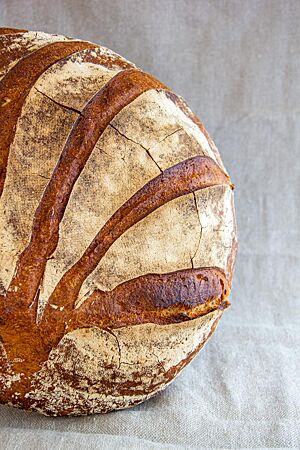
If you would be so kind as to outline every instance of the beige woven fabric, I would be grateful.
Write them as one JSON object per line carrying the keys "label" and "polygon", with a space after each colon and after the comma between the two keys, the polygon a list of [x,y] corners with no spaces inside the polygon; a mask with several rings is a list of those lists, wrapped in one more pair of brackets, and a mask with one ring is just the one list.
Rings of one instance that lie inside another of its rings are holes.
{"label": "beige woven fabric", "polygon": [[219,147],[224,161],[236,185],[235,196],[240,245],[232,298],[232,308],[226,312],[214,336],[200,355],[163,394],[136,408],[107,415],[62,419],[47,418],[0,406],[0,447],[4,449],[127,449],[246,448],[299,448],[300,444],[300,230],[299,226],[300,208],[300,164],[298,156],[300,143],[300,83],[300,2],[284,0],[211,1],[187,0],[114,0],[68,1],[0,0],[0,25],[36,29],[83,38],[106,45],[156,76],[185,98],[203,121]]}

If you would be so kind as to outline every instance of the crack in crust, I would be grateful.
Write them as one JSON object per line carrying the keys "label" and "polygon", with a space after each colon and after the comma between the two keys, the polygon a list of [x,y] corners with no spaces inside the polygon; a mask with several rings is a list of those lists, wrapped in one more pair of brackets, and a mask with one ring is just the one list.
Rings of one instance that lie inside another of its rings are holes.
{"label": "crack in crust", "polygon": [[219,166],[226,172],[225,168],[222,162],[219,152],[217,148],[203,124],[201,120],[192,112],[183,98],[177,95],[172,92],[166,92],[166,96],[179,108],[184,112],[184,114],[194,122],[205,136],[214,154]]}
{"label": "crack in crust", "polygon": [[[139,143],[132,139],[127,136],[119,130],[118,129],[117,127],[111,124],[109,126],[112,128],[123,137],[127,140],[134,143],[135,144],[139,145],[140,147],[144,149],[147,154],[154,163],[161,173],[163,171],[157,162],[153,157],[150,151],[151,150],[147,148],[140,143]],[[168,137],[167,135],[166,138]]]}
{"label": "crack in crust", "polygon": [[38,89],[39,88],[34,87],[35,90],[42,95],[51,101],[55,104],[61,107],[70,111],[72,111],[79,115],[82,115],[82,112],[78,109],[73,108],[69,106],[58,102],[45,93]]}
{"label": "crack in crust", "polygon": [[202,237],[203,231],[203,226],[201,223],[200,216],[198,208],[196,196],[194,191],[193,193],[193,197],[195,206],[195,211],[196,209],[200,229],[198,242],[195,250],[192,256],[191,257],[191,265],[193,269],[194,267],[194,261],[195,257],[198,252],[200,245]]}

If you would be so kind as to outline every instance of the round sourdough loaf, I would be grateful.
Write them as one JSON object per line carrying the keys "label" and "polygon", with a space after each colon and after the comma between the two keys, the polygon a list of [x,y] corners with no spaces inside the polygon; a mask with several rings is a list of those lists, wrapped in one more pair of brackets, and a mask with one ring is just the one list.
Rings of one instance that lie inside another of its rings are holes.
{"label": "round sourdough loaf", "polygon": [[217,149],[198,118],[193,114],[184,101],[164,85],[112,51],[92,43],[44,33],[2,28],[0,32],[0,299],[0,402],[50,415],[77,415],[110,411],[135,405],[151,397],[168,385],[199,351],[213,332],[224,310],[228,305],[236,247],[236,231],[233,200],[233,185],[222,163]]}

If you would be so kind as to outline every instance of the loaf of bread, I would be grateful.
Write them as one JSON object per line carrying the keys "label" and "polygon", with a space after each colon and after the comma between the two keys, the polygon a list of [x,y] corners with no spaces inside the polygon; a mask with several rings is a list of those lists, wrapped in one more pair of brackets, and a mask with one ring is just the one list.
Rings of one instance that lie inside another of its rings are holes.
{"label": "loaf of bread", "polygon": [[77,415],[105,412],[135,405],[151,397],[166,387],[197,354],[211,335],[228,304],[237,243],[233,198],[233,186],[216,147],[201,123],[182,99],[155,78],[106,48],[87,42],[39,32],[1,28],[0,33],[0,393],[0,403],[37,411],[49,415]]}

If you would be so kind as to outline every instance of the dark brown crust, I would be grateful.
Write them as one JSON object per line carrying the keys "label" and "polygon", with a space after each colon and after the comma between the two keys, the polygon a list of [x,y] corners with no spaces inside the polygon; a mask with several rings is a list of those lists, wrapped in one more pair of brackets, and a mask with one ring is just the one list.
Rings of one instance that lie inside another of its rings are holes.
{"label": "dark brown crust", "polygon": [[54,303],[59,307],[63,305],[66,308],[72,308],[76,300],[82,285],[87,276],[93,271],[112,244],[127,230],[142,219],[164,204],[176,198],[206,187],[223,184],[231,185],[230,179],[211,158],[204,156],[196,156],[179,163],[167,169],[154,179],[149,182],[120,207],[118,211],[112,216],[99,232],[78,262],[69,269],[58,284],[50,298],[48,303]]}
{"label": "dark brown crust", "polygon": [[29,30],[22,29],[6,28],[0,28],[0,35],[4,35],[17,34],[24,33],[28,31]]}
{"label": "dark brown crust", "polygon": [[1,138],[0,143],[0,197],[3,190],[6,174],[6,170],[10,146],[14,138],[16,128],[16,124],[21,112],[22,107],[30,90],[39,77],[42,75],[45,70],[55,63],[71,54],[87,48],[94,48],[93,44],[77,41],[72,41],[68,42],[56,42],[43,47],[20,60],[0,81],[0,134]]}
{"label": "dark brown crust", "polygon": [[147,274],[120,284],[111,291],[96,290],[84,303],[80,308],[74,311],[68,324],[68,330],[90,326],[98,326],[102,328],[117,328],[125,326],[146,323],[167,324],[180,322],[199,317],[217,309],[225,309],[229,304],[226,299],[228,295],[228,287],[224,273],[219,268],[186,269],[164,274]]}
{"label": "dark brown crust", "polygon": [[[59,235],[59,227],[73,187],[100,136],[111,121],[119,111],[131,102],[138,96],[147,90],[164,86],[160,82],[149,75],[135,69],[131,69],[119,73],[108,82],[89,102],[76,122],[69,136],[60,158],[43,195],[34,217],[30,243],[20,256],[16,273],[9,287],[9,291],[14,293],[12,297],[16,308],[26,309],[35,300],[47,261],[57,246]],[[8,294],[8,303],[11,296]],[[17,289],[18,295],[14,295]]]}

